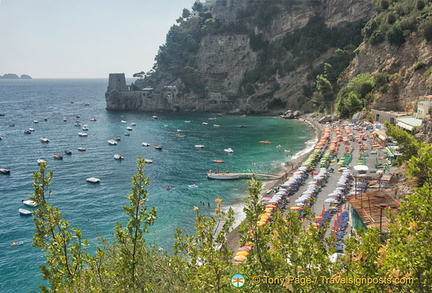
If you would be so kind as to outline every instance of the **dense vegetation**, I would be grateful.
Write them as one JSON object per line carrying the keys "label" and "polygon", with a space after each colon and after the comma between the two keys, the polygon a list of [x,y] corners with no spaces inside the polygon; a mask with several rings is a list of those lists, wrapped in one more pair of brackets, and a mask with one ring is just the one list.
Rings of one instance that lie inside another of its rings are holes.
{"label": "dense vegetation", "polygon": [[386,40],[393,45],[398,46],[404,43],[408,35],[415,32],[419,33],[428,41],[432,40],[432,1],[428,0],[375,0],[374,2],[381,10],[381,12],[376,14],[366,25],[363,30],[364,39],[373,45],[378,44]]}
{"label": "dense vegetation", "polygon": [[[217,208],[213,217],[204,216],[196,206],[195,235],[187,235],[179,229],[175,236],[176,241],[172,252],[164,252],[148,244],[143,237],[157,217],[156,209],[146,207],[148,178],[144,177],[145,163],[140,157],[137,163],[137,171],[132,180],[132,192],[128,195],[129,205],[124,207],[127,218],[127,224],[117,223],[112,240],[102,239],[94,254],[87,253],[88,243],[82,236],[79,228],[72,228],[58,209],[49,204],[53,193],[48,189],[53,173],[46,171],[44,163],[34,175],[34,194],[31,198],[39,205],[35,215],[35,232],[33,245],[39,247],[46,252],[46,264],[41,267],[43,278],[48,281],[48,285],[41,285],[42,292],[231,292],[238,290],[230,285],[231,276],[239,272],[246,277],[244,290],[248,292],[279,292],[283,289],[298,292],[430,292],[432,288],[430,281],[432,277],[431,241],[432,217],[432,146],[415,140],[401,129],[388,125],[388,132],[402,145],[401,150],[407,161],[408,177],[418,183],[415,192],[402,200],[397,211],[390,206],[384,210],[391,222],[385,238],[377,229],[370,229],[345,240],[346,247],[345,254],[338,263],[331,262],[328,256],[334,253],[333,247],[328,245],[333,239],[325,239],[323,233],[312,226],[306,229],[295,212],[282,213],[278,209],[269,225],[259,226],[256,217],[265,210],[259,200],[262,183],[255,178],[249,181],[248,198],[244,201],[246,218],[240,230],[240,244],[250,243],[254,246],[244,263],[233,263],[233,252],[227,248],[225,241],[234,221],[232,209],[223,212],[222,200],[216,198]],[[287,278],[280,284],[264,283],[265,276]],[[397,278],[406,282],[396,284]],[[309,214],[306,219],[312,219],[315,215]]]}

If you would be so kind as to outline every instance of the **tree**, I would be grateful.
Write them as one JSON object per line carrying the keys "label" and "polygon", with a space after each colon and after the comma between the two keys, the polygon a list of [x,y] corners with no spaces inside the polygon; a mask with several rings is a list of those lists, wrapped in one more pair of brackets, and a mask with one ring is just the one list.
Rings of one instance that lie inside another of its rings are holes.
{"label": "tree", "polygon": [[149,185],[149,179],[144,176],[145,164],[145,160],[138,156],[137,165],[137,173],[133,176],[132,183],[132,193],[128,194],[129,205],[124,207],[125,212],[128,217],[128,221],[125,229],[121,223],[117,223],[115,233],[116,241],[119,245],[120,253],[120,257],[115,263],[117,271],[122,273],[118,277],[123,281],[121,285],[131,291],[140,290],[147,287],[148,281],[142,278],[137,267],[140,262],[139,260],[143,258],[147,249],[145,240],[142,236],[148,232],[149,226],[153,225],[156,218],[156,210],[153,206],[149,211],[145,204],[148,199],[148,194],[144,187]]}
{"label": "tree", "polygon": [[46,163],[41,163],[38,171],[34,173],[34,194],[29,198],[37,203],[38,209],[33,213],[34,217],[35,231],[32,245],[39,248],[47,253],[46,257],[47,263],[40,266],[42,273],[43,279],[49,281],[50,289],[44,285],[39,286],[43,292],[59,292],[63,290],[73,288],[79,291],[85,291],[85,284],[81,284],[80,280],[82,278],[85,265],[89,263],[90,258],[86,251],[88,245],[88,241],[82,238],[81,231],[77,228],[70,228],[68,221],[62,218],[62,214],[59,210],[48,203],[50,197],[52,193],[49,189],[49,185],[53,175],[52,171],[46,172]]}
{"label": "tree", "polygon": [[222,199],[216,199],[217,207],[215,210],[216,217],[207,217],[201,214],[198,207],[193,207],[197,214],[195,225],[195,235],[186,235],[183,230],[177,229],[175,236],[176,242],[174,246],[175,259],[180,260],[179,262],[184,264],[182,273],[187,281],[186,291],[192,291],[203,292],[207,291],[218,292],[226,292],[226,289],[230,286],[228,282],[230,274],[229,273],[232,266],[232,261],[233,251],[228,249],[226,242],[227,236],[231,229],[234,222],[234,212],[231,207],[226,213],[221,208]]}
{"label": "tree", "polygon": [[186,19],[190,17],[191,15],[191,14],[190,10],[189,10],[185,8],[184,10],[183,8],[182,17],[182,18]]}

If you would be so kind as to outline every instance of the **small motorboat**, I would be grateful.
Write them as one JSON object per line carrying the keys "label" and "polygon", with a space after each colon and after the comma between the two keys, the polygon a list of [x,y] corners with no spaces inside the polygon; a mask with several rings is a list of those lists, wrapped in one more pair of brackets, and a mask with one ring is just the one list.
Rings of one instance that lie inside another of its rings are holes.
{"label": "small motorboat", "polygon": [[62,160],[63,158],[63,156],[59,154],[53,154],[54,159]]}
{"label": "small motorboat", "polygon": [[220,127],[220,125],[218,124],[213,124],[214,127]]}
{"label": "small motorboat", "polygon": [[158,150],[162,150],[162,146],[154,146],[154,148]]}
{"label": "small motorboat", "polygon": [[188,185],[189,188],[196,188],[199,186],[195,184],[191,184],[193,185]]}
{"label": "small motorboat", "polygon": [[259,143],[264,144],[271,144],[271,142],[270,141],[262,140],[263,141],[259,141]]}
{"label": "small motorboat", "polygon": [[202,125],[208,125],[208,123],[206,122],[202,122]]}
{"label": "small motorboat", "polygon": [[34,122],[35,124],[40,122],[37,120],[33,120],[33,124]]}
{"label": "small motorboat", "polygon": [[216,163],[224,163],[224,161],[222,160],[214,160],[211,162]]}
{"label": "small motorboat", "polygon": [[22,202],[23,204],[28,206],[35,207],[37,206],[36,202],[32,200],[22,200]]}
{"label": "small motorboat", "polygon": [[66,155],[72,155],[72,151],[68,150],[66,150],[64,151]]}
{"label": "small motorboat", "polygon": [[10,170],[5,168],[1,168],[0,166],[0,172],[1,174],[10,175]]}
{"label": "small motorboat", "polygon": [[79,146],[78,151],[86,151],[86,148],[82,147],[80,147]]}
{"label": "small motorboat", "polygon": [[166,189],[169,190],[173,189],[173,187],[169,186],[167,186]]}
{"label": "small motorboat", "polygon": [[78,121],[76,121],[74,125],[74,126],[79,127],[81,126],[80,122]]}
{"label": "small motorboat", "polygon": [[98,121],[94,118],[91,118],[90,121],[94,121],[92,122]]}
{"label": "small motorboat", "polygon": [[130,136],[130,133],[126,132],[123,134],[126,136]]}
{"label": "small motorboat", "polygon": [[195,148],[203,148],[206,146],[202,145],[195,145]]}
{"label": "small motorboat", "polygon": [[157,115],[153,115],[152,118],[156,120],[157,118],[158,120],[158,116]]}
{"label": "small motorboat", "polygon": [[111,145],[117,145],[117,141],[113,140],[108,140],[108,143]]}
{"label": "small motorboat", "polygon": [[145,159],[145,161],[144,159],[145,163],[149,164],[153,163],[153,160],[149,159]]}
{"label": "small motorboat", "polygon": [[187,137],[185,136],[187,135],[179,134],[180,133],[176,134],[176,137],[183,138]]}
{"label": "small motorboat", "polygon": [[119,154],[114,154],[114,159],[118,160],[122,160],[125,158]]}
{"label": "small motorboat", "polygon": [[31,134],[31,131],[30,130],[26,130],[25,132],[24,130],[24,134]]}
{"label": "small motorboat", "polygon": [[49,143],[50,141],[47,137],[43,137],[39,139],[41,140],[41,142],[45,143]]}
{"label": "small motorboat", "polygon": [[136,124],[137,123],[133,122],[132,121],[131,126],[136,126]]}
{"label": "small motorboat", "polygon": [[32,128],[27,129],[31,132],[35,132],[35,130],[36,129]]}
{"label": "small motorboat", "polygon": [[147,147],[151,145],[150,144],[146,142],[142,142],[142,145]]}
{"label": "small motorboat", "polygon": [[67,122],[67,118],[65,117],[63,117],[63,121],[66,122]]}
{"label": "small motorboat", "polygon": [[87,137],[88,135],[88,134],[84,132],[80,132],[77,134],[81,137]]}
{"label": "small motorboat", "polygon": [[128,131],[132,131],[133,129],[133,128],[128,126],[127,129]]}
{"label": "small motorboat", "polygon": [[77,118],[79,119],[81,117],[80,114],[77,114],[76,117]]}
{"label": "small motorboat", "polygon": [[14,242],[10,245],[13,246],[18,246],[23,244],[25,242],[21,241],[17,241],[19,242]]}
{"label": "small motorboat", "polygon": [[115,141],[119,141],[122,139],[120,138],[122,137],[118,136],[114,138]]}
{"label": "small motorboat", "polygon": [[234,152],[232,148],[231,148],[224,149],[225,152],[232,153]]}
{"label": "small motorboat", "polygon": [[38,160],[37,158],[37,163],[40,164],[45,163],[47,162],[43,159],[39,158]]}
{"label": "small motorboat", "polygon": [[20,214],[21,215],[27,216],[32,215],[32,212],[26,209],[21,208],[18,210]]}
{"label": "small motorboat", "polygon": [[92,183],[100,183],[100,179],[95,177],[90,177],[86,179],[87,182]]}
{"label": "small motorboat", "polygon": [[84,131],[88,131],[89,129],[89,127],[85,125],[82,127],[83,132]]}
{"label": "small motorboat", "polygon": [[128,122],[125,120],[121,120],[121,123],[126,124]]}

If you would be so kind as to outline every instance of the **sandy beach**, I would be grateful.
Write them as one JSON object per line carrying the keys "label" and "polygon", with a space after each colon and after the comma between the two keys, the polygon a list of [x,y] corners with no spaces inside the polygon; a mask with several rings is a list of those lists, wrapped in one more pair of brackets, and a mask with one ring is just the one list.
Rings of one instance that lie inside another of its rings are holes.
{"label": "sandy beach", "polygon": [[[333,192],[338,188],[338,180],[342,177],[342,172],[336,172],[342,166],[336,162],[345,156],[346,152],[346,147],[351,148],[350,152],[352,159],[347,166],[352,172],[354,166],[358,165],[361,160],[370,173],[377,171],[377,164],[387,165],[390,177],[397,167],[388,166],[388,162],[384,155],[386,150],[379,148],[375,148],[377,143],[371,138],[372,134],[371,130],[364,131],[363,127],[357,128],[354,127],[352,135],[349,140],[347,139],[346,144],[341,142],[337,150],[333,155],[333,160],[328,168],[332,168],[336,171],[330,174],[327,183],[323,185],[321,190],[316,198],[316,202],[311,206],[311,213],[317,215],[321,215],[324,209],[327,209],[331,206],[327,203],[328,195]],[[317,138],[321,137],[324,131],[324,127],[330,126],[334,131],[336,127],[342,128],[342,125],[347,125],[351,121],[343,121],[344,124],[336,123],[328,125],[319,124],[318,120],[320,117],[312,115],[305,115],[299,120],[309,124],[311,128],[315,131]],[[310,155],[314,148],[311,148],[308,152],[300,156],[289,161],[285,166],[285,170],[281,170],[279,174],[288,173],[292,171],[296,171]],[[307,184],[312,181],[314,176],[313,175],[308,177],[302,186],[290,197],[290,201],[285,208],[291,207],[295,205],[295,200],[299,198],[308,188]],[[240,239],[239,230],[238,226],[227,236],[227,246],[235,252],[238,247],[238,243]],[[278,180],[264,182],[261,195],[271,188],[278,186],[283,183],[282,179]],[[344,210],[348,211],[348,206],[344,204]],[[337,135],[332,131],[331,137]],[[365,136],[360,138],[361,134]],[[366,152],[366,156],[362,156]],[[367,176],[375,176],[371,174]],[[339,140],[342,141],[342,136]]]}
{"label": "sandy beach", "polygon": [[[281,168],[275,172],[277,175],[281,175],[285,173],[288,173],[299,168],[302,164],[309,156],[313,150],[312,147],[310,150],[301,155],[286,162],[285,166]],[[315,133],[316,138],[318,138],[322,135],[323,131],[323,126],[320,124],[313,118],[309,115],[305,115],[297,120],[307,123],[310,127]],[[238,248],[238,243],[240,239],[239,230],[240,225],[237,225],[229,234],[227,238],[227,244],[228,248],[234,251]],[[283,183],[284,180],[280,179],[276,180],[269,180],[263,181],[263,185],[261,193],[262,196],[267,190],[276,187]]]}

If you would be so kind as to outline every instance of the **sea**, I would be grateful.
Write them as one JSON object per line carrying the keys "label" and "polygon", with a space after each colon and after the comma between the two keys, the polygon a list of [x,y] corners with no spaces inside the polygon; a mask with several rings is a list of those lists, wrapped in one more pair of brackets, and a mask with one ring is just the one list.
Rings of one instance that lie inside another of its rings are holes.
{"label": "sea", "polygon": [[[131,191],[131,179],[135,172],[137,158],[151,159],[153,163],[146,164],[145,174],[149,179],[150,184],[146,189],[149,194],[147,205],[156,207],[158,219],[146,237],[147,241],[169,251],[173,248],[175,228],[182,228],[188,233],[194,233],[195,206],[199,207],[201,213],[210,216],[214,214],[216,197],[222,199],[222,209],[234,208],[237,224],[245,217],[242,211],[247,191],[247,180],[209,180],[206,175],[209,170],[271,174],[281,173],[283,164],[309,150],[315,142],[315,134],[308,124],[299,121],[282,119],[274,116],[247,116],[210,113],[144,112],[106,111],[105,95],[109,79],[35,79],[30,80],[0,80],[0,166],[10,169],[10,175],[0,174],[0,292],[37,292],[39,285],[43,283],[39,267],[45,260],[45,255],[31,244],[35,226],[31,216],[23,216],[18,213],[18,208],[35,209],[22,204],[33,192],[33,173],[39,169],[37,159],[46,159],[47,169],[53,172],[49,202],[59,208],[70,225],[82,229],[83,237],[89,240],[91,253],[100,242],[100,236],[111,239],[115,224],[126,220],[123,207],[128,203],[126,197]],[[88,177],[100,178],[100,184],[93,184],[86,181]],[[117,145],[110,145],[107,141],[117,137],[121,138]],[[113,154],[121,154],[125,160],[115,160]],[[54,159],[53,154],[63,154],[63,160]],[[50,143],[41,142],[40,137],[48,137]],[[79,131],[89,133],[86,137],[78,136]],[[71,150],[73,155],[65,155],[64,150]],[[23,241],[22,245],[10,246],[15,242]],[[88,125],[89,131],[81,130],[84,125]],[[155,150],[154,145],[162,146],[162,150]],[[28,134],[23,133],[31,128],[35,130]],[[258,143],[263,140],[272,142],[268,144]],[[150,146],[144,147],[141,142],[148,142]],[[87,151],[78,151],[78,147],[84,147]],[[225,152],[226,148],[232,148],[232,153]],[[212,163],[220,159],[225,163]],[[205,145],[201,149],[194,145]]]}

